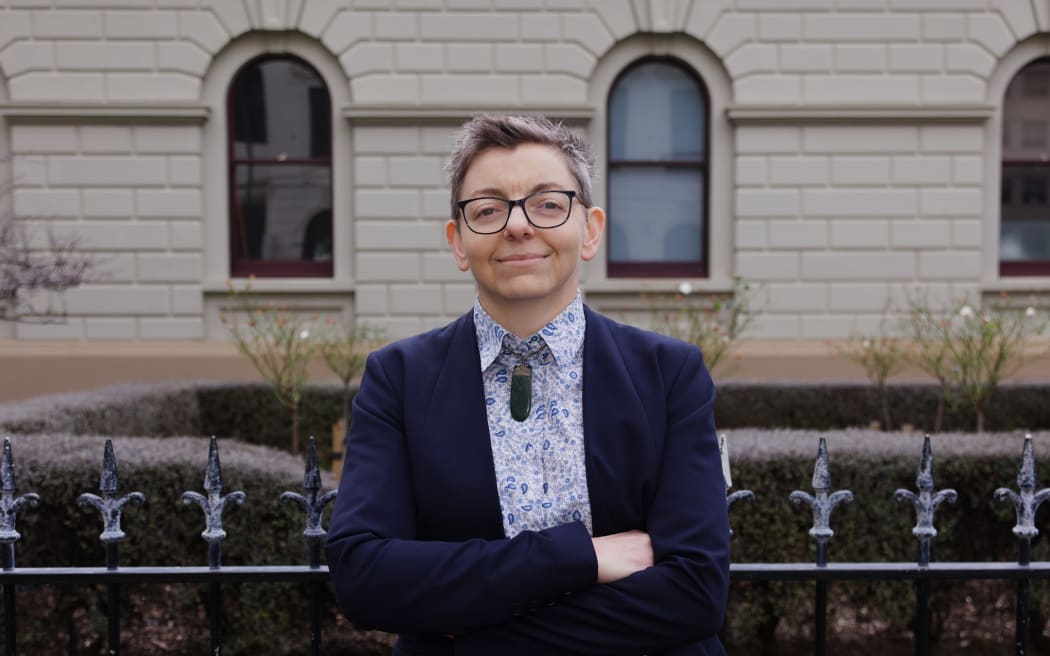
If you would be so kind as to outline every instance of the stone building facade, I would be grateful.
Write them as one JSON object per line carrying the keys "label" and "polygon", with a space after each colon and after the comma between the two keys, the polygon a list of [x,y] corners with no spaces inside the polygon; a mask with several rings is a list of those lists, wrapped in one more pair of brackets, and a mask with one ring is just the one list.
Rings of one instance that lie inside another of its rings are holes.
{"label": "stone building facade", "polygon": [[[326,121],[302,163],[330,173],[328,208],[303,209],[327,227],[316,233],[329,244],[302,258],[321,268],[259,268],[255,288],[298,308],[385,325],[394,337],[444,323],[470,307],[474,293],[470,277],[455,268],[442,235],[450,208],[442,166],[456,128],[476,111],[544,113],[578,128],[596,147],[601,174],[595,196],[610,212],[610,249],[585,266],[587,303],[612,313],[638,311],[640,294],[674,290],[687,281],[699,296],[730,291],[735,275],[762,285],[761,311],[749,334],[755,338],[824,340],[875,327],[887,307],[913,288],[937,297],[1050,291],[1050,246],[1039,247],[1044,223],[1050,231],[1050,168],[1050,110],[1033,68],[1050,55],[1050,0],[1,0],[0,5],[0,155],[13,183],[4,209],[38,227],[77,236],[102,265],[99,279],[67,294],[68,322],[3,327],[9,340],[219,340],[227,280],[253,270],[253,258],[266,260],[263,243],[287,244],[291,228],[263,236],[259,221],[238,237],[235,220],[245,171],[277,171],[287,152],[266,153],[238,169],[238,142],[264,143],[232,108],[238,76],[259,62],[294,62],[300,83],[318,89],[306,110]],[[629,139],[647,124],[626,107],[651,101],[657,124],[665,112],[700,145],[675,160],[643,163],[647,146]],[[672,212],[686,212],[684,243],[649,198],[614,191],[611,180],[641,191],[664,171],[684,180],[659,189],[666,195],[684,194]],[[245,102],[264,103],[274,124],[292,99],[266,96],[264,71],[243,84]],[[1021,230],[1008,231],[1003,208],[1015,192],[1029,214]],[[1026,70],[1028,94],[1007,108],[1007,89]],[[664,239],[639,255],[629,249],[653,233]],[[627,74],[649,63],[656,82]],[[646,100],[650,82],[671,101]],[[272,194],[266,212],[282,213]],[[238,238],[257,245],[237,253]]]}

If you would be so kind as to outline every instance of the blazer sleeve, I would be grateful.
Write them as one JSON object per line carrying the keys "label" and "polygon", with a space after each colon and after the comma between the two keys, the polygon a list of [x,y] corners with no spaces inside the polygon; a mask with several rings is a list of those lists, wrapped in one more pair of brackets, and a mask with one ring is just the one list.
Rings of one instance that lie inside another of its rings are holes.
{"label": "blazer sleeve", "polygon": [[360,390],[353,401],[353,419],[347,440],[345,464],[326,544],[326,554],[339,607],[356,626],[398,633],[454,634],[505,621],[533,606],[591,586],[597,579],[597,561],[587,529],[579,522],[499,540],[471,539],[459,542],[419,540],[416,535],[411,469],[402,420],[402,399],[403,381],[393,379],[375,353],[368,359]]}
{"label": "blazer sleeve", "polygon": [[667,434],[659,482],[648,512],[646,529],[651,537],[654,553],[654,566],[611,584],[595,585],[521,617],[459,637],[455,641],[457,655],[509,654],[567,654],[634,655],[657,652],[715,637],[722,626],[728,591],[729,553],[728,515],[713,417],[714,390],[698,349],[692,348],[668,394]]}

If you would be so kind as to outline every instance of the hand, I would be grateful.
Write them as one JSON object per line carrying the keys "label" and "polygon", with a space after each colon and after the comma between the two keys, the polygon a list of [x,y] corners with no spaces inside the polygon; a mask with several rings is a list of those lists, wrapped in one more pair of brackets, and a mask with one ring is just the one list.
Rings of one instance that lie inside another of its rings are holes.
{"label": "hand", "polygon": [[653,565],[653,554],[650,535],[637,529],[623,532],[591,539],[598,561],[598,583],[610,583],[616,581]]}

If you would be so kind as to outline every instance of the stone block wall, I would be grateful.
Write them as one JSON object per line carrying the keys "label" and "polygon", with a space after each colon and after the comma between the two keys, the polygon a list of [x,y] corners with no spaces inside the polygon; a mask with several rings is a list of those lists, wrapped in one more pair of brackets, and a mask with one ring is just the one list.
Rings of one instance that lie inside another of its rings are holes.
{"label": "stone block wall", "polygon": [[[21,339],[146,340],[223,338],[218,322],[228,270],[224,97],[233,73],[253,56],[290,51],[321,70],[333,96],[335,186],[336,272],[332,279],[264,281],[259,288],[329,312],[386,325],[394,337],[442,324],[468,308],[474,296],[470,276],[456,270],[443,239],[449,205],[442,166],[457,125],[477,111],[541,111],[573,123],[604,153],[606,98],[617,71],[643,55],[675,56],[698,72],[711,95],[711,275],[691,282],[701,293],[727,291],[735,274],[763,285],[762,313],[753,326],[753,337],[823,339],[877,327],[885,309],[914,288],[942,298],[1012,289],[1050,291],[1048,279],[1001,281],[997,275],[999,114],[1004,86],[1025,63],[1050,52],[1050,5],[1044,0],[575,0],[158,0],[147,3],[130,0],[0,0],[0,148],[14,174],[9,208],[35,227],[76,236],[101,262],[99,279],[67,294],[68,323],[18,326],[12,336]],[[642,291],[674,290],[679,280],[607,278],[603,254],[584,269],[588,302],[608,311]]]}

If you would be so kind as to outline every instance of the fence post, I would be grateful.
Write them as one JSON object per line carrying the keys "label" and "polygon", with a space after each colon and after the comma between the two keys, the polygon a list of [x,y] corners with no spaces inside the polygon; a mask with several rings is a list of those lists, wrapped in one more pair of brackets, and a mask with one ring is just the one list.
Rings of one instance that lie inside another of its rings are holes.
{"label": "fence post", "polygon": [[[318,498],[318,493],[321,488],[321,478],[317,463],[315,437],[310,436],[307,447],[303,488],[307,495],[284,491],[279,499],[283,502],[295,502],[306,512],[306,527],[303,534],[307,541],[309,554],[309,565],[311,569],[320,569],[321,549],[327,532],[322,527],[322,516],[325,506],[337,497],[337,490],[331,490]],[[322,583],[315,583],[312,591],[311,604],[311,656],[319,656],[321,636],[320,615]]]}
{"label": "fence post", "polygon": [[[222,526],[222,516],[228,501],[241,505],[247,496],[241,490],[222,496],[223,485],[216,437],[212,436],[210,442],[204,482],[204,487],[207,497],[195,492],[189,491],[183,493],[181,499],[184,504],[196,503],[204,511],[206,527],[200,536],[208,543],[208,565],[211,570],[221,569],[221,542],[228,536]],[[219,582],[210,582],[209,587],[209,611],[210,653],[214,656],[219,656],[221,649],[221,588]]]}
{"label": "fence post", "polygon": [[[930,437],[927,433],[924,438],[921,458],[916,481],[918,495],[906,489],[896,489],[895,496],[898,501],[910,501],[916,509],[917,522],[911,533],[919,540],[918,557],[918,566],[927,567],[931,560],[931,541],[938,533],[933,524],[934,515],[939,505],[945,501],[953,503],[958,499],[955,489],[946,489],[934,493],[933,461]],[[917,656],[927,656],[929,648],[929,628],[930,622],[929,611],[930,579],[921,579],[916,582],[917,594],[917,625],[916,652]]]}
{"label": "fence post", "polygon": [[[829,494],[831,483],[829,463],[825,437],[821,436],[818,442],[818,451],[812,479],[813,495],[797,490],[792,492],[788,498],[797,505],[805,503],[811,507],[813,515],[813,525],[809,532],[816,542],[816,566],[821,567],[827,566],[827,542],[834,534],[829,525],[831,512],[839,502],[850,502],[854,499],[850,490],[840,490]],[[826,649],[827,580],[816,580],[815,607],[816,620],[815,633],[815,656],[824,656]]]}
{"label": "fence post", "polygon": [[[116,461],[111,440],[106,439],[104,449],[103,465],[100,481],[100,489],[102,496],[86,493],[80,495],[77,500],[78,504],[83,507],[92,506],[102,514],[104,526],[100,538],[105,548],[107,570],[117,570],[119,566],[119,543],[125,539],[126,535],[121,529],[121,516],[124,508],[129,502],[141,505],[145,503],[145,496],[139,492],[134,492],[118,497],[120,488]],[[112,656],[117,656],[120,651],[119,584],[107,583],[108,653]]]}
{"label": "fence post", "polygon": [[[1029,566],[1031,559],[1031,540],[1040,533],[1033,523],[1039,507],[1050,495],[1050,487],[1036,491],[1038,485],[1031,434],[1025,434],[1021,462],[1017,479],[1018,492],[1005,488],[998,488],[993,495],[1000,500],[1009,500],[1014,503],[1017,523],[1012,530],[1018,541],[1018,565]],[[1030,578],[1019,578],[1017,583],[1016,604],[1015,649],[1016,656],[1024,656],[1027,651],[1027,638],[1029,622],[1029,599]]]}
{"label": "fence post", "polygon": [[[12,571],[16,568],[15,543],[22,537],[16,529],[16,520],[19,510],[26,504],[37,506],[41,497],[34,493],[18,496],[13,463],[13,457],[10,437],[5,437],[2,457],[0,457],[0,545],[2,545],[3,571]],[[17,627],[15,597],[16,585],[6,583],[3,588],[5,640],[5,656],[14,656],[16,652],[16,643]]]}

